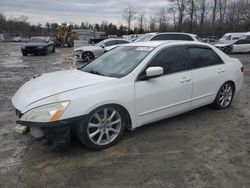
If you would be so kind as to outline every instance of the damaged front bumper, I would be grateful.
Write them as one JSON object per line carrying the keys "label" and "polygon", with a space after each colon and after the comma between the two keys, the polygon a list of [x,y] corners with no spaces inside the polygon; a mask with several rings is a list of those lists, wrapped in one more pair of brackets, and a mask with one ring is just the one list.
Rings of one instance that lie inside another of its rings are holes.
{"label": "damaged front bumper", "polygon": [[77,117],[64,120],[61,120],[53,122],[46,123],[34,122],[30,122],[18,120],[15,122],[19,125],[27,127],[27,131],[25,132],[30,132],[30,135],[34,138],[40,140],[42,140],[50,145],[51,149],[61,149],[66,147],[70,145],[71,141],[71,137],[72,131],[75,131],[76,126],[79,126],[80,122],[84,120],[87,116],[80,116],[82,117]]}

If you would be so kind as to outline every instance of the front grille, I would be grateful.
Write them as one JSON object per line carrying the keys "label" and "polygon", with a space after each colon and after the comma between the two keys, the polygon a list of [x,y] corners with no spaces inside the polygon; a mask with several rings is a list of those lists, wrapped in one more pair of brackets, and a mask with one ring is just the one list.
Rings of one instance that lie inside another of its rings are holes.
{"label": "front grille", "polygon": [[34,46],[26,46],[26,49],[29,50],[34,50],[38,47]]}

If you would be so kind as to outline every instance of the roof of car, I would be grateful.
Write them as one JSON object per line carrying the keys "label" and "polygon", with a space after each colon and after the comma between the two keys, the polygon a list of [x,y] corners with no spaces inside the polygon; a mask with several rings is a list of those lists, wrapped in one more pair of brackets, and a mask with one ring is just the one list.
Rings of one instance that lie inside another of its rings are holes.
{"label": "roof of car", "polygon": [[182,45],[189,44],[193,44],[206,45],[208,44],[200,42],[194,41],[184,41],[176,40],[172,40],[170,41],[153,41],[141,42],[137,42],[126,44],[124,45],[127,46],[134,46],[149,47],[153,47],[155,48],[161,45],[167,44],[171,45],[172,44],[184,44]]}

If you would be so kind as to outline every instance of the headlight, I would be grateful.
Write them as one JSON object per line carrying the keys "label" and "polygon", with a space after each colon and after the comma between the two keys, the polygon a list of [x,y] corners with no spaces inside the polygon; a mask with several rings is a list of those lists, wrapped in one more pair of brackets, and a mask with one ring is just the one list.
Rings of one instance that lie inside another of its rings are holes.
{"label": "headlight", "polygon": [[80,55],[82,52],[82,50],[80,50],[73,52],[77,55]]}
{"label": "headlight", "polygon": [[58,120],[61,116],[67,107],[69,105],[70,101],[63,101],[65,102],[60,102],[47,105],[39,107],[32,109],[24,114],[21,118],[20,120],[22,121],[37,122],[53,122]]}
{"label": "headlight", "polygon": [[42,49],[46,46],[40,45],[38,45],[37,47],[38,49]]}
{"label": "headlight", "polygon": [[21,45],[21,49],[25,49],[26,47],[23,45]]}

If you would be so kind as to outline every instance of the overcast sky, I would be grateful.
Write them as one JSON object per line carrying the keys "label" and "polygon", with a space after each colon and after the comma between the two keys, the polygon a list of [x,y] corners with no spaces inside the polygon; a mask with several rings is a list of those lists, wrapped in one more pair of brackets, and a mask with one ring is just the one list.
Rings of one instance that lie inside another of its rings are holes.
{"label": "overcast sky", "polygon": [[79,24],[83,21],[87,21],[90,23],[100,23],[105,20],[105,21],[112,22],[116,24],[124,24],[124,21],[122,17],[123,9],[130,5],[136,8],[137,12],[144,11],[148,15],[154,14],[156,11],[162,7],[168,7],[168,0],[0,0],[0,12],[9,17],[17,17],[21,15],[25,15],[29,17],[29,22],[33,24],[37,24],[39,23],[44,24],[47,22],[55,22],[59,23],[65,21],[70,21],[75,24]]}

